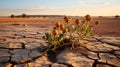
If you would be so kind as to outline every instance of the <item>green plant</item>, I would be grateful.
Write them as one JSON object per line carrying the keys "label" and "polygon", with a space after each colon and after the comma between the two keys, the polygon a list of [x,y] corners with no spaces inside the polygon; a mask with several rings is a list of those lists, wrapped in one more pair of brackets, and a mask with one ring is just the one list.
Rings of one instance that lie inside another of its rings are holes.
{"label": "green plant", "polygon": [[93,33],[92,29],[93,30],[92,26],[90,26],[90,25],[92,18],[90,15],[86,15],[84,18],[84,19],[77,18],[77,20],[76,18],[74,25],[72,22],[72,18],[65,16],[64,19],[65,23],[64,24],[62,23],[56,23],[55,27],[53,27],[53,29],[52,33],[45,33],[45,37],[44,38],[47,42],[48,44],[53,46],[52,50],[53,49],[54,50],[58,47],[69,44],[72,44],[73,49],[76,44],[81,44],[83,39],[86,37],[91,36],[92,36],[92,31]]}

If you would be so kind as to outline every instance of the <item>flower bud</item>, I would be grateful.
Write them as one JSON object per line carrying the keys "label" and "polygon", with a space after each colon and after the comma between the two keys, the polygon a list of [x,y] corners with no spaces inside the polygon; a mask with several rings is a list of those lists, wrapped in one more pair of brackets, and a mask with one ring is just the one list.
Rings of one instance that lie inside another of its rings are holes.
{"label": "flower bud", "polygon": [[64,28],[62,32],[64,33],[68,32],[68,29],[66,28]]}
{"label": "flower bud", "polygon": [[66,23],[70,23],[72,20],[72,18],[66,16],[65,15],[64,20]]}
{"label": "flower bud", "polygon": [[58,30],[54,29],[53,31],[53,35],[56,36],[58,36],[59,33]]}
{"label": "flower bud", "polygon": [[60,24],[60,28],[62,31],[65,27],[63,23]]}
{"label": "flower bud", "polygon": [[60,27],[60,23],[56,23],[56,27],[59,28]]}
{"label": "flower bud", "polygon": [[90,15],[86,15],[85,18],[86,21],[92,21],[92,17]]}
{"label": "flower bud", "polygon": [[69,17],[68,19],[67,17],[66,23],[70,23],[72,20],[73,19]]}
{"label": "flower bud", "polygon": [[81,21],[78,17],[75,21],[76,24],[78,25]]}

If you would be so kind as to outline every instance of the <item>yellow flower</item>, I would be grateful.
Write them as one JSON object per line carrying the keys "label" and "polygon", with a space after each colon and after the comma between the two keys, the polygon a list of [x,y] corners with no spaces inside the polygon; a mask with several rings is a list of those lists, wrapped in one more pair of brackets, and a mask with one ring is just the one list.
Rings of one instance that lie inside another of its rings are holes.
{"label": "yellow flower", "polygon": [[72,20],[73,19],[69,17],[66,21],[66,23],[70,23]]}
{"label": "yellow flower", "polygon": [[60,23],[56,23],[56,27],[59,28],[60,27]]}
{"label": "yellow flower", "polygon": [[76,24],[78,25],[81,21],[78,17],[75,21]]}
{"label": "yellow flower", "polygon": [[63,23],[60,24],[60,28],[62,31],[65,27]]}
{"label": "yellow flower", "polygon": [[66,28],[64,28],[62,32],[64,33],[68,32],[68,29]]}
{"label": "yellow flower", "polygon": [[72,20],[72,18],[66,16],[65,15],[64,20],[66,23],[70,23]]}
{"label": "yellow flower", "polygon": [[85,18],[86,21],[91,21],[92,19],[93,18],[89,15],[86,15]]}
{"label": "yellow flower", "polygon": [[54,36],[58,36],[59,32],[57,31],[59,30],[53,29],[53,34]]}

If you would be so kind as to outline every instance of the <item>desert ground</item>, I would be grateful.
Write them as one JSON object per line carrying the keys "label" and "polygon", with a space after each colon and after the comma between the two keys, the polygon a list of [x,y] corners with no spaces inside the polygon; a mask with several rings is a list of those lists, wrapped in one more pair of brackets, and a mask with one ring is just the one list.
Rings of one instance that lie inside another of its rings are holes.
{"label": "desert ground", "polygon": [[[63,18],[0,18],[0,32],[2,35],[2,30],[7,30],[5,29],[10,27],[8,26],[16,26],[14,27],[18,26],[17,27],[21,26],[22,29],[23,28],[24,29],[24,26],[25,25],[31,28],[33,27],[37,27],[35,28],[39,27],[43,28],[43,27],[48,29],[50,29],[46,27],[51,27],[49,28],[53,27],[54,24],[58,22],[63,23],[64,22]],[[103,36],[116,36],[114,37],[119,36],[120,36],[120,18],[117,19],[113,17],[114,18],[105,17],[101,18],[97,17],[99,18],[93,18],[92,24],[94,28],[94,35]],[[95,21],[99,21],[99,24],[97,26],[93,23],[95,23]],[[74,17],[72,22],[73,24],[74,22]],[[10,33],[6,34],[8,33],[5,34],[7,35]],[[4,32],[3,32],[4,34],[6,33]],[[22,27],[22,24],[23,26],[23,27]],[[3,29],[2,27],[3,25]]]}
{"label": "desert ground", "polygon": [[[55,55],[54,60],[50,61],[48,56],[44,55],[43,56],[42,49],[47,45],[42,38],[42,37],[45,33],[46,32],[50,32],[50,31],[57,22],[64,23],[64,21],[63,17],[48,17],[44,18],[40,17],[42,18],[0,18],[0,67],[119,67],[120,65],[120,18],[115,19],[117,18],[101,17],[103,18],[97,17],[93,18],[91,24],[94,28],[94,34],[95,38],[89,38],[85,39],[87,40],[83,47],[80,47],[74,50],[70,49],[66,49],[61,52],[56,57]],[[99,25],[95,25],[95,21],[99,21]],[[75,18],[73,18],[73,23],[74,25]]]}

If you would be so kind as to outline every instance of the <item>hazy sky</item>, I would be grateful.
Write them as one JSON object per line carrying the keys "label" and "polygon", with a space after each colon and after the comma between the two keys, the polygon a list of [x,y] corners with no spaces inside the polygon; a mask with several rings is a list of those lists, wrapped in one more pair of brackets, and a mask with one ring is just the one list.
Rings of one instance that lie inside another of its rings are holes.
{"label": "hazy sky", "polygon": [[83,16],[87,14],[89,14],[95,16],[109,16],[120,15],[120,0],[0,0],[0,16],[5,16],[13,14],[18,15],[23,14],[21,13],[29,14],[34,15],[32,14],[39,15],[66,15],[79,16]]}

